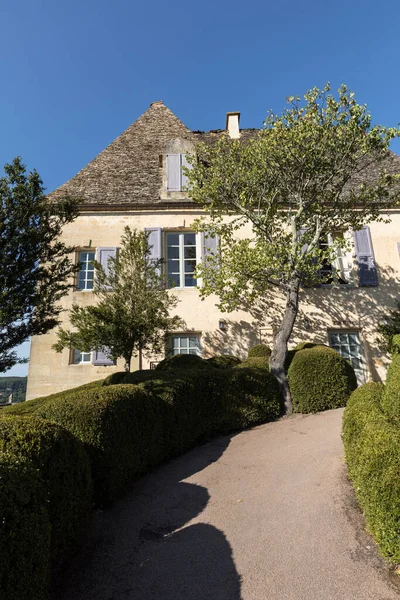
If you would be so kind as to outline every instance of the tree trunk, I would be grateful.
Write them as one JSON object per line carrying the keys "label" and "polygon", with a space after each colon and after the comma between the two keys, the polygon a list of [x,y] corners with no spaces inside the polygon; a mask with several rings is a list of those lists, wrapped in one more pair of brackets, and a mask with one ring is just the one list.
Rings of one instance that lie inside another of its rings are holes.
{"label": "tree trunk", "polygon": [[289,287],[286,297],[286,305],[284,315],[277,335],[275,339],[274,345],[270,359],[270,371],[277,379],[284,403],[284,410],[286,415],[291,415],[293,412],[293,406],[287,377],[285,369],[285,364],[288,347],[288,342],[290,338],[298,312],[300,279],[296,277],[289,282]]}
{"label": "tree trunk", "polygon": [[143,368],[143,363],[142,348],[143,347],[139,346],[139,370],[140,372]]}

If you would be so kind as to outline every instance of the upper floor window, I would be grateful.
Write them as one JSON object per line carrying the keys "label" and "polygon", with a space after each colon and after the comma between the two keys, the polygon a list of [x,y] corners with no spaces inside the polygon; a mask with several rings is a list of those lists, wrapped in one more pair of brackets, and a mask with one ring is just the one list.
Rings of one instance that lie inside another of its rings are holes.
{"label": "upper floor window", "polygon": [[188,163],[186,154],[167,154],[167,191],[182,191],[187,184],[188,180],[187,176],[182,172],[182,167],[190,168],[192,166]]}
{"label": "upper floor window", "polygon": [[333,284],[331,283],[347,284],[351,282],[352,268],[352,264],[351,253],[347,252],[339,244],[335,243],[335,239],[341,239],[345,238],[342,232],[334,235],[328,234],[320,239],[319,244],[319,250],[326,250],[330,247],[336,247],[335,250],[336,258],[331,262],[326,258],[322,261],[322,266],[319,272],[322,284]]}
{"label": "upper floor window", "polygon": [[91,363],[91,352],[81,352],[81,351],[77,349],[73,349],[72,351],[71,362],[73,364],[87,364]]}
{"label": "upper floor window", "polygon": [[198,258],[197,243],[197,235],[193,232],[166,232],[166,245],[167,257],[166,266],[168,287],[194,287],[198,284],[194,274]]}
{"label": "upper floor window", "polygon": [[94,267],[92,263],[95,259],[95,251],[80,251],[79,254],[79,258],[80,268],[78,274],[77,285],[77,289],[82,291],[85,290],[93,290],[94,284]]}

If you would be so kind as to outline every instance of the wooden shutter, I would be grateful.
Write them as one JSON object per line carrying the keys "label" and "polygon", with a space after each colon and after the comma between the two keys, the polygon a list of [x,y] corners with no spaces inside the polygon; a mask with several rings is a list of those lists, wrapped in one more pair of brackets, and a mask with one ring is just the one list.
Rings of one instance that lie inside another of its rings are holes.
{"label": "wooden shutter", "polygon": [[168,191],[181,191],[181,154],[168,154],[167,157],[168,182],[167,187]]}
{"label": "wooden shutter", "polygon": [[105,347],[102,348],[94,351],[93,352],[92,364],[95,366],[109,366],[114,365],[116,364],[114,360],[108,357],[107,352],[108,349]]}
{"label": "wooden shutter", "polygon": [[[150,252],[149,260],[154,262],[159,261],[162,257],[162,228],[145,228],[145,231],[148,235],[148,241]],[[161,265],[158,269],[158,274],[161,274]]]}
{"label": "wooden shutter", "polygon": [[[99,247],[97,250],[97,254],[96,258],[103,268],[104,271],[107,277],[109,273],[109,262],[108,262],[110,258],[116,258],[118,250],[118,247]],[[111,286],[104,285],[103,289],[109,290]],[[99,284],[98,280],[97,282],[98,286]]]}
{"label": "wooden shutter", "polygon": [[397,243],[397,248],[399,256],[400,258],[400,242]]}
{"label": "wooden shutter", "polygon": [[359,285],[363,287],[378,286],[378,276],[375,261],[370,229],[368,226],[364,226],[361,230],[354,232],[354,239],[356,259],[358,269]]}
{"label": "wooden shutter", "polygon": [[[182,154],[181,157],[181,167],[187,167],[188,169],[192,169],[192,165],[188,163],[186,154]],[[182,184],[181,189],[183,189],[188,183],[188,177],[184,174],[182,170],[181,171],[181,182]]]}
{"label": "wooden shutter", "polygon": [[[202,255],[202,259],[205,264],[207,264],[207,258],[218,255],[219,245],[219,236],[215,234],[213,238],[210,233],[205,232],[201,232]],[[214,268],[217,269],[217,264],[213,263]]]}

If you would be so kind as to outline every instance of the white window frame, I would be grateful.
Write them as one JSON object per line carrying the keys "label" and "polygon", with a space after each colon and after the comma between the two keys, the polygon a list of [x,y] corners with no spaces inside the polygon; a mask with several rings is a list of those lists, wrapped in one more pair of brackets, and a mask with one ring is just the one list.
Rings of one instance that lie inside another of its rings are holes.
{"label": "white window frame", "polygon": [[[331,283],[321,283],[321,287],[330,287],[333,285],[348,287],[354,285],[353,256],[353,252],[354,244],[352,238],[352,231],[346,231],[341,234],[347,243],[350,249],[344,252],[340,245],[337,249],[337,255],[331,264],[335,272],[340,275],[341,278],[348,283],[341,283],[337,280]],[[326,238],[328,247],[334,247],[335,243],[334,235],[331,233],[327,233]],[[337,232],[336,237],[341,236]]]}
{"label": "white window frame", "polygon": [[[78,251],[78,263],[80,263],[81,267],[77,273],[76,289],[80,292],[92,292],[94,288],[94,266],[92,271],[91,261],[96,259],[96,250],[91,248],[86,250],[84,249]],[[93,254],[93,259],[83,261],[80,256],[84,254]],[[83,281],[83,287],[80,287],[80,275],[82,272],[86,274]],[[88,278],[88,272],[93,273],[93,280]],[[93,283],[93,287],[88,287],[89,282]],[[88,270],[90,266],[90,271]]]}
{"label": "white window frame", "polygon": [[[75,365],[83,365],[92,364],[92,352],[82,352],[75,348],[72,348],[71,351],[70,360],[70,364]],[[75,358],[78,353],[80,354],[80,360],[76,362]],[[84,360],[84,358],[88,358],[88,360]]]}
{"label": "white window frame", "polygon": [[[196,255],[195,259],[189,259],[196,261],[196,268],[201,260],[202,253],[201,244],[201,236],[193,231],[166,230],[164,233],[165,257],[165,273],[167,281],[167,287],[170,289],[195,289],[201,286],[202,282],[200,278],[194,278],[196,283],[192,286],[185,286],[184,253],[184,235],[191,234],[195,235],[195,243]],[[168,257],[168,237],[170,234],[179,236],[178,240],[179,242],[179,285],[173,286],[169,286]]]}
{"label": "white window frame", "polygon": [[[347,329],[328,330],[328,338],[329,346],[337,351],[339,354],[352,363],[357,379],[359,386],[365,383],[367,379],[367,373],[364,349],[361,336],[359,330]],[[355,368],[351,359],[350,345],[350,341],[345,342],[340,340],[339,344],[332,343],[332,336],[334,335],[345,336],[356,335],[358,339],[359,355],[357,358],[360,362],[361,368]],[[348,352],[342,355],[341,348],[348,347]],[[348,353],[348,356],[344,355]]]}
{"label": "white window frame", "polygon": [[[184,332],[186,333],[177,333],[169,335],[168,341],[167,356],[172,356],[180,354],[189,354],[198,356],[202,357],[201,338],[200,333],[196,333],[190,332],[191,333]],[[195,346],[190,346],[190,338],[198,340],[197,341]],[[187,345],[182,343],[183,339],[187,339]],[[175,346],[174,339],[178,340],[178,342]],[[177,349],[177,352],[173,351]],[[196,350],[191,352],[190,350]]]}

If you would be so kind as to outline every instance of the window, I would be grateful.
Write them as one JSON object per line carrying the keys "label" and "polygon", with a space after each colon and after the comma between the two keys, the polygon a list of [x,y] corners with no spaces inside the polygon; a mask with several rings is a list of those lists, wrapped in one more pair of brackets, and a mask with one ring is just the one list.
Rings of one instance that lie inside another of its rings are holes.
{"label": "window", "polygon": [[[336,257],[331,263],[327,258],[323,260],[321,269],[319,271],[322,284],[333,284],[331,283],[347,284],[351,282],[352,264],[351,258],[346,251],[339,246],[336,246]],[[320,239],[319,244],[319,250],[326,250],[330,247],[335,247],[335,239],[341,238],[343,240],[345,237],[341,232],[334,235],[328,234]]]}
{"label": "window", "polygon": [[90,364],[91,362],[91,352],[81,352],[81,351],[77,349],[73,349],[72,352],[72,361],[71,359],[72,364]]}
{"label": "window", "polygon": [[167,169],[168,171],[167,188],[168,191],[182,191],[187,183],[187,176],[183,173],[182,168],[183,166],[191,169],[191,165],[187,161],[186,154],[167,154]]}
{"label": "window", "polygon": [[169,355],[186,354],[190,354],[194,355],[201,356],[200,337],[197,335],[188,335],[178,334],[170,337],[169,342]]}
{"label": "window", "polygon": [[95,251],[80,251],[79,254],[79,258],[80,268],[78,274],[77,289],[82,291],[89,290],[93,290],[94,284],[94,267],[92,263],[95,259]]}
{"label": "window", "polygon": [[354,369],[359,385],[365,383],[365,376],[364,359],[359,332],[349,331],[335,331],[329,333],[329,345],[351,363]]}
{"label": "window", "polygon": [[166,243],[167,257],[166,266],[168,287],[178,287],[182,288],[189,287],[195,287],[197,283],[194,273],[196,267],[198,254],[197,249],[197,235],[193,232],[166,232]]}

